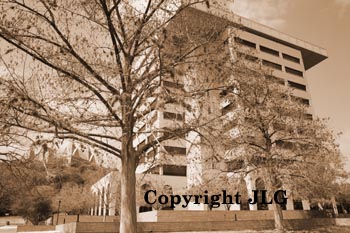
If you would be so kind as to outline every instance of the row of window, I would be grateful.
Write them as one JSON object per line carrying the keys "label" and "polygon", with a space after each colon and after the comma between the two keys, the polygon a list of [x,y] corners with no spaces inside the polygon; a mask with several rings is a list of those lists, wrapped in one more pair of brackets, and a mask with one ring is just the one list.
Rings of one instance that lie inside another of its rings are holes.
{"label": "row of window", "polygon": [[285,66],[285,70],[287,73],[302,77],[303,77],[303,72],[289,67]]}
{"label": "row of window", "polygon": [[[260,45],[260,51],[276,56],[279,56],[279,51]],[[262,63],[267,66],[278,70],[282,70],[282,65],[272,62],[264,60],[263,59]],[[252,42],[243,39],[237,38],[236,37],[236,41],[241,44],[252,48],[256,48],[256,44]],[[288,73],[302,77],[303,77],[303,72],[289,67],[285,67],[285,71]],[[300,59],[296,57],[283,53],[282,52],[282,57],[287,60],[300,64]],[[253,56],[249,55],[246,55],[246,59],[254,61],[258,59],[257,58]]]}
{"label": "row of window", "polygon": [[[293,88],[301,90],[306,91],[306,85],[305,85],[291,81],[288,81],[288,85]],[[276,83],[280,83],[278,84],[284,85],[284,79],[271,75],[266,75],[266,78]],[[263,65],[273,68],[281,70],[282,69],[281,65],[268,61],[264,60],[262,62]],[[239,53],[237,54],[241,56],[240,57],[244,56],[244,58],[245,58],[254,57],[250,55],[246,55]],[[294,72],[289,70],[288,70],[290,72]],[[286,66],[286,70],[287,72],[287,68]],[[296,70],[293,71],[296,72]],[[249,60],[248,58],[247,60]]]}
{"label": "row of window", "polygon": [[164,149],[170,154],[182,155],[186,155],[186,148],[181,147],[169,146],[164,146]]}
{"label": "row of window", "polygon": [[245,40],[241,38],[235,37],[235,42],[236,42],[245,46],[256,49],[256,44],[252,42]]}
{"label": "row of window", "polygon": [[290,81],[288,81],[288,85],[291,87],[301,90],[306,91],[306,86],[302,84]]}
{"label": "row of window", "polygon": [[[186,166],[176,165],[162,165],[163,171],[163,175],[176,176],[186,176],[187,174],[187,168]],[[153,167],[149,172],[149,173],[154,174],[160,174],[159,169],[161,168],[159,167]]]}
{"label": "row of window", "polygon": [[182,121],[184,119],[184,115],[179,113],[165,112],[167,111],[163,112],[163,118],[165,119],[174,120],[178,120]]}
{"label": "row of window", "polygon": [[186,176],[187,174],[187,168],[186,166],[170,165],[163,165],[163,175],[176,176]]}
{"label": "row of window", "polygon": [[282,71],[282,65],[269,61],[265,60],[262,60],[262,64],[265,66],[269,67],[270,68],[276,69]]}
{"label": "row of window", "polygon": [[254,62],[258,62],[258,57],[251,55],[245,53],[237,52],[237,56],[242,59],[243,59]]}
{"label": "row of window", "polygon": [[310,103],[309,99],[307,99],[300,97],[293,96],[293,99],[300,102],[301,103],[305,105],[308,105],[309,107]]}
{"label": "row of window", "polygon": [[310,120],[314,119],[313,118],[313,115],[311,114],[306,114],[304,115],[305,119]]}
{"label": "row of window", "polygon": [[[182,155],[186,155],[186,148],[182,147],[168,146],[164,146],[164,150],[165,149],[167,153],[171,154]],[[146,142],[144,139],[139,145],[138,143],[138,148],[139,148],[143,147],[146,143]],[[155,155],[154,150],[151,151],[146,154],[150,155],[154,156]]]}
{"label": "row of window", "polygon": [[227,113],[232,111],[235,107],[235,104],[231,103],[227,105],[221,109],[222,115],[228,114]]}
{"label": "row of window", "polygon": [[[282,65],[280,65],[280,64],[265,60],[262,60],[262,64],[268,67],[282,71]],[[285,72],[287,73],[301,77],[303,77],[303,72],[289,67],[285,66]]]}
{"label": "row of window", "polygon": [[260,51],[273,55],[278,57],[279,56],[279,52],[273,49],[265,47],[266,46],[261,46],[260,44]]}
{"label": "row of window", "polygon": [[[171,154],[182,155],[186,155],[186,148],[182,147],[168,146],[164,146],[164,150],[165,149],[167,153]],[[144,146],[146,145],[146,140],[144,140],[136,146],[138,150],[140,149]],[[151,135],[147,138],[148,142],[149,142],[153,141],[155,137]],[[151,151],[146,154],[150,155],[154,155],[154,150]]]}
{"label": "row of window", "polygon": [[[248,47],[256,49],[256,44],[247,40],[246,40],[236,37],[235,40],[238,43]],[[279,57],[279,51],[272,49],[261,45],[259,46],[260,50],[260,51],[273,55]],[[300,59],[291,55],[290,55],[283,53],[282,54],[282,58],[286,60],[294,62],[300,64]]]}
{"label": "row of window", "polygon": [[282,52],[282,57],[286,60],[287,60],[300,64],[300,59],[296,57],[283,53]]}
{"label": "row of window", "polygon": [[271,81],[275,83],[277,83],[282,85],[286,84],[285,83],[284,79],[271,75],[266,75],[266,78]]}
{"label": "row of window", "polygon": [[[268,67],[271,68],[282,71],[282,65],[277,63],[266,60],[263,59],[262,62],[263,65]],[[244,59],[249,61],[256,62],[258,61],[258,57],[251,55],[239,52],[238,51],[237,56],[240,58],[244,58]],[[301,77],[303,77],[303,72],[289,67],[285,66],[285,72],[287,73]]]}
{"label": "row of window", "polygon": [[185,88],[184,87],[184,84],[172,82],[170,81],[163,81],[163,86],[166,87],[181,89]]}
{"label": "row of window", "polygon": [[[242,59],[248,60],[253,62],[257,62],[258,60],[259,59],[255,56],[239,52],[237,52],[237,56]],[[262,60],[262,64],[268,67],[282,71],[282,65],[270,61],[264,60]],[[306,86],[302,84],[291,81],[288,81],[288,85],[296,89],[306,91]],[[285,67],[285,71],[288,73],[302,77],[303,77],[303,72],[300,71],[289,67]],[[277,83],[284,85],[284,80],[281,78],[276,77],[272,75],[270,75],[266,77]]]}

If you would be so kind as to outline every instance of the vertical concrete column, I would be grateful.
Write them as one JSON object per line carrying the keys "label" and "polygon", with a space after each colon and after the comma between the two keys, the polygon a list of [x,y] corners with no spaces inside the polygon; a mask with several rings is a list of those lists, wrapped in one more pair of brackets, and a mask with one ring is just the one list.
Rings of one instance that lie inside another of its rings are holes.
{"label": "vertical concrete column", "polygon": [[187,183],[188,187],[191,187],[202,184],[203,174],[203,165],[204,161],[202,159],[202,154],[203,152],[201,146],[201,141],[200,137],[197,133],[193,132],[190,132],[187,137]]}
{"label": "vertical concrete column", "polygon": [[[268,204],[267,207],[268,205],[268,210],[274,210],[274,208],[272,204]],[[267,197],[267,201],[269,201],[271,197]],[[273,201],[274,201],[274,200],[273,199]]]}
{"label": "vertical concrete column", "polygon": [[[114,216],[115,214],[115,204],[111,205],[110,203],[109,210],[109,216]],[[113,199],[112,201],[114,201]]]}
{"label": "vertical concrete column", "polygon": [[93,194],[93,204],[91,208],[90,213],[91,216],[95,215],[95,211],[96,201],[96,196],[94,192]]}
{"label": "vertical concrete column", "polygon": [[287,202],[286,209],[289,210],[294,210],[294,202],[292,193],[288,190],[287,191],[287,199],[288,197]]}
{"label": "vertical concrete column", "polygon": [[98,200],[99,200],[98,204],[99,202],[98,207],[98,214],[96,215],[101,216],[102,214],[102,196],[100,190],[98,196],[99,197]]}
{"label": "vertical concrete column", "polygon": [[288,211],[289,210],[294,210],[294,201],[292,197],[288,198],[286,207]]}
{"label": "vertical concrete column", "polygon": [[303,211],[304,210],[310,210],[310,205],[309,200],[302,200]]}
{"label": "vertical concrete column", "polygon": [[94,215],[98,215],[98,193],[96,194],[95,192],[94,199]]}

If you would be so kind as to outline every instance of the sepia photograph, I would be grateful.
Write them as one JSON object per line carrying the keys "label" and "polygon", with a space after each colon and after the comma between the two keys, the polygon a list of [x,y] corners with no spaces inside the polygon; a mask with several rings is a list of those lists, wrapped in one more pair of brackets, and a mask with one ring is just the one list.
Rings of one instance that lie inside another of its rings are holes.
{"label": "sepia photograph", "polygon": [[219,233],[322,233],[350,233],[350,0],[71,0],[0,0],[0,233]]}

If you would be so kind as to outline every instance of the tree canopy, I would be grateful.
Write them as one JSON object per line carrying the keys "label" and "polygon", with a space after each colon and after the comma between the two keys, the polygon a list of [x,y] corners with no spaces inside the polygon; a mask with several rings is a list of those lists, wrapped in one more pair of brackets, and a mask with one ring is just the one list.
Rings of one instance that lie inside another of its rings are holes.
{"label": "tree canopy", "polygon": [[[251,175],[261,178],[271,198],[276,190],[281,189],[288,190],[290,197],[312,200],[330,199],[337,193],[337,183],[345,175],[342,169],[339,148],[335,141],[335,135],[328,127],[326,120],[312,116],[309,102],[297,96],[294,89],[285,85],[283,80],[273,76],[273,71],[263,67],[255,62],[250,62],[242,57],[240,61],[246,68],[235,71],[236,87],[234,91],[224,93],[229,104],[227,108],[234,109],[228,113],[224,123],[230,129],[226,135],[225,146],[227,150],[225,159],[229,165],[231,172],[245,175]],[[276,228],[282,229],[282,214],[280,205],[275,205],[275,215]]]}
{"label": "tree canopy", "polygon": [[[163,85],[165,81],[176,83],[203,67],[212,67],[218,74],[222,73],[222,68],[216,61],[228,59],[212,59],[214,54],[224,56],[219,48],[211,43],[219,38],[220,32],[225,29],[225,25],[208,19],[202,22],[200,28],[180,19],[186,17],[186,9],[195,4],[204,4],[207,8],[216,1],[181,1],[171,0],[147,1],[142,4],[138,1],[112,0],[88,1],[84,0],[74,1],[18,1],[0,1],[1,14],[0,39],[8,43],[2,48],[1,60],[5,70],[1,83],[2,94],[1,101],[2,108],[1,127],[18,143],[27,145],[33,142],[37,133],[44,135],[44,141],[51,141],[55,138],[79,141],[96,150],[116,156],[121,159],[121,232],[136,232],[135,193],[135,169],[140,159],[145,156],[145,152],[170,139],[185,137],[188,132],[196,130],[206,122],[197,122],[195,117],[183,124],[175,124],[171,129],[153,124],[152,112],[164,109],[165,104],[175,103],[185,108],[191,107],[185,103],[199,97],[211,86],[200,85],[177,96],[171,95]],[[141,134],[147,137],[152,136],[154,140],[147,140],[143,146],[136,149],[135,142]],[[141,129],[143,125],[148,126],[146,130]]]}

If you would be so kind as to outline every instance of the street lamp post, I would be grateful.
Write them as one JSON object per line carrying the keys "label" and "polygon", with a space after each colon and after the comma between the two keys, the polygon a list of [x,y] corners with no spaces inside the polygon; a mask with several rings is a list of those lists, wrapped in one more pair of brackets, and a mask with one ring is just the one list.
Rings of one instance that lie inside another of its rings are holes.
{"label": "street lamp post", "polygon": [[59,216],[60,212],[60,208],[61,200],[59,200],[58,203],[58,207],[57,216],[56,225],[58,225]]}

